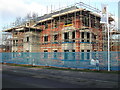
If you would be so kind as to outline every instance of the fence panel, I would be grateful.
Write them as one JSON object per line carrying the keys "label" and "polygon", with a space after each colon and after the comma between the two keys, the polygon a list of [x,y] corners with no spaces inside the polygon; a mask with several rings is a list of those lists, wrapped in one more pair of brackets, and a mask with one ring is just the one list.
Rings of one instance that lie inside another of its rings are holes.
{"label": "fence panel", "polygon": [[[1,57],[0,62],[8,63],[23,64],[33,65],[48,66],[62,67],[73,68],[91,69],[107,70],[108,68],[108,62],[107,57],[108,59],[107,55],[108,56],[107,52],[103,51],[101,52],[44,52],[46,53],[42,52],[33,53],[27,52],[20,52],[4,53],[0,53],[0,55],[2,58]],[[120,58],[120,52],[110,52],[110,69],[113,70],[120,70],[120,64],[119,66]],[[98,64],[95,63],[98,62]]]}

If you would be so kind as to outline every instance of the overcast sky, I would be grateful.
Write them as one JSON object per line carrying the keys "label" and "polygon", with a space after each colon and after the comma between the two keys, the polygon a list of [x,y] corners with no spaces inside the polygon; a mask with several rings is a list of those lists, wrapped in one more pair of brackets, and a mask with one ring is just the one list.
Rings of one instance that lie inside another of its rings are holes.
{"label": "overcast sky", "polygon": [[56,9],[60,7],[59,6],[61,7],[66,6],[73,4],[77,2],[83,2],[92,6],[100,9],[101,11],[101,5],[102,3],[107,4],[108,4],[109,9],[109,13],[110,11],[113,15],[114,13],[116,18],[118,17],[118,1],[120,0],[0,0],[0,32],[2,29],[2,27],[8,25],[14,21],[16,17],[24,17],[26,14],[32,12],[30,13],[34,12],[38,13],[39,16],[45,14],[47,11],[47,6],[50,12],[51,8],[51,4],[52,5],[52,9]]}

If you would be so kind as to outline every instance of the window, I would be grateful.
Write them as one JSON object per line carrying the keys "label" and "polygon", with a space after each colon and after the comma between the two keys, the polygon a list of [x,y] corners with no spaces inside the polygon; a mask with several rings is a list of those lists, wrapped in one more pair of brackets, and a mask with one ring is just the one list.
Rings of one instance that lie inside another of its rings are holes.
{"label": "window", "polygon": [[65,32],[67,33],[64,33],[64,41],[67,42],[69,41],[69,32]]}
{"label": "window", "polygon": [[66,53],[70,51],[68,50],[64,50],[65,54],[64,52],[64,58],[66,61],[69,57],[69,53]]}
{"label": "window", "polygon": [[90,50],[87,50],[87,59],[90,59]]}
{"label": "window", "polygon": [[94,16],[90,17],[92,18],[91,21],[91,27],[93,27],[94,29],[95,25],[95,17]]}
{"label": "window", "polygon": [[56,21],[53,25],[53,28],[57,28],[58,26],[57,27],[57,23]]}
{"label": "window", "polygon": [[72,50],[72,52],[75,52],[75,50]]}
{"label": "window", "polygon": [[57,34],[55,35],[54,36],[54,40],[58,40],[58,34]]}
{"label": "window", "polygon": [[48,50],[44,50],[44,59],[47,59],[48,57],[48,52],[47,54]]}
{"label": "window", "polygon": [[48,40],[48,36],[44,36],[44,42],[47,42]]}
{"label": "window", "polygon": [[57,58],[57,52],[56,54],[57,50],[52,51],[54,52],[53,57],[56,58]]}
{"label": "window", "polygon": [[87,38],[90,38],[90,33],[87,32]]}
{"label": "window", "polygon": [[15,32],[14,35],[17,35],[17,32]]}
{"label": "window", "polygon": [[[72,34],[72,39],[75,39],[75,31],[73,31]],[[72,41],[75,42],[75,40]]]}
{"label": "window", "polygon": [[44,52],[48,52],[48,50],[44,50]]}
{"label": "window", "polygon": [[27,42],[29,42],[29,37],[27,37]]}
{"label": "window", "polygon": [[64,52],[69,52],[69,50],[64,50]]}
{"label": "window", "polygon": [[84,60],[84,50],[81,50],[81,59]]}
{"label": "window", "polygon": [[96,35],[94,35],[94,39],[96,39]]}
{"label": "window", "polygon": [[96,21],[95,25],[96,23],[96,28],[100,28],[100,18],[97,18],[96,16]]}
{"label": "window", "polygon": [[16,47],[18,44],[18,40],[16,40]]}
{"label": "window", "polygon": [[96,35],[92,34],[92,38],[96,39]]}
{"label": "window", "polygon": [[18,41],[19,40],[16,40],[16,44]]}
{"label": "window", "polygon": [[31,24],[27,23],[27,27],[28,26]]}
{"label": "window", "polygon": [[87,52],[90,52],[90,50],[87,50]]}
{"label": "window", "polygon": [[87,40],[87,42],[90,42],[90,40]]}
{"label": "window", "polygon": [[82,41],[80,42],[84,42],[84,32],[81,32],[81,37]]}
{"label": "window", "polygon": [[71,59],[74,60],[75,60],[75,56],[76,56],[74,52],[76,51],[74,50],[72,50],[73,54],[72,52]]}
{"label": "window", "polygon": [[46,22],[45,24],[45,29],[47,29],[48,28],[48,24]]}
{"label": "window", "polygon": [[15,40],[13,40],[13,44],[15,44]]}
{"label": "window", "polygon": [[71,24],[72,24],[72,19],[71,18],[66,20],[65,21],[64,25]]}
{"label": "window", "polygon": [[84,32],[81,32],[81,38],[84,38]]}
{"label": "window", "polygon": [[84,52],[84,50],[81,50],[81,52]]}
{"label": "window", "polygon": [[87,42],[91,41],[89,40],[90,38],[90,34],[91,33],[87,32]]}
{"label": "window", "polygon": [[20,41],[23,42],[23,39]]}
{"label": "window", "polygon": [[84,16],[83,19],[83,25],[89,27],[89,17],[88,16]]}
{"label": "window", "polygon": [[29,50],[26,50],[26,52],[29,52]]}
{"label": "window", "polygon": [[57,52],[57,50],[54,50],[54,52]]}

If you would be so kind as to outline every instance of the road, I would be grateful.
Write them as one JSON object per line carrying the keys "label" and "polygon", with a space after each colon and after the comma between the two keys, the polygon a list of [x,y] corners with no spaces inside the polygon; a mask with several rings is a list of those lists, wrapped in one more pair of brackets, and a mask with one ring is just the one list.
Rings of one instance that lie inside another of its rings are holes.
{"label": "road", "polygon": [[118,74],[97,73],[93,72],[86,72],[74,71],[56,70],[49,69],[37,68],[33,68],[23,67],[15,66],[3,65],[2,68],[2,88],[118,88]]}
{"label": "road", "polygon": [[11,72],[3,74],[3,88],[78,88],[81,86],[77,85],[76,85],[68,83],[61,82],[45,78],[40,78],[29,76],[19,75],[15,74],[11,74]]}

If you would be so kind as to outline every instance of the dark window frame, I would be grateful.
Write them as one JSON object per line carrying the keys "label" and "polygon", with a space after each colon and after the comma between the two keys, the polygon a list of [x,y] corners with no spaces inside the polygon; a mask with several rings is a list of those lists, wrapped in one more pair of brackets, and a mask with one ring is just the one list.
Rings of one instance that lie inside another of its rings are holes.
{"label": "dark window frame", "polygon": [[54,38],[54,41],[58,40],[59,36],[58,34],[55,34],[53,38]]}
{"label": "dark window frame", "polygon": [[29,42],[29,37],[26,37],[26,41]]}
{"label": "dark window frame", "polygon": [[45,27],[43,28],[48,29],[48,23],[47,22],[45,23],[44,24]]}
{"label": "dark window frame", "polygon": [[83,32],[81,32],[81,42],[84,42],[84,37],[85,33]]}
{"label": "dark window frame", "polygon": [[[76,34],[74,30],[72,33],[72,39],[75,39],[75,36]],[[74,42],[75,42],[75,40],[71,40]]]}
{"label": "dark window frame", "polygon": [[44,50],[44,52],[48,52],[48,50]]}
{"label": "dark window frame", "polygon": [[65,20],[64,25],[72,24],[72,18],[69,18]]}
{"label": "dark window frame", "polygon": [[69,32],[65,32],[64,35],[64,40],[65,42],[69,42]]}
{"label": "dark window frame", "polygon": [[44,42],[48,42],[48,36],[44,36]]}

